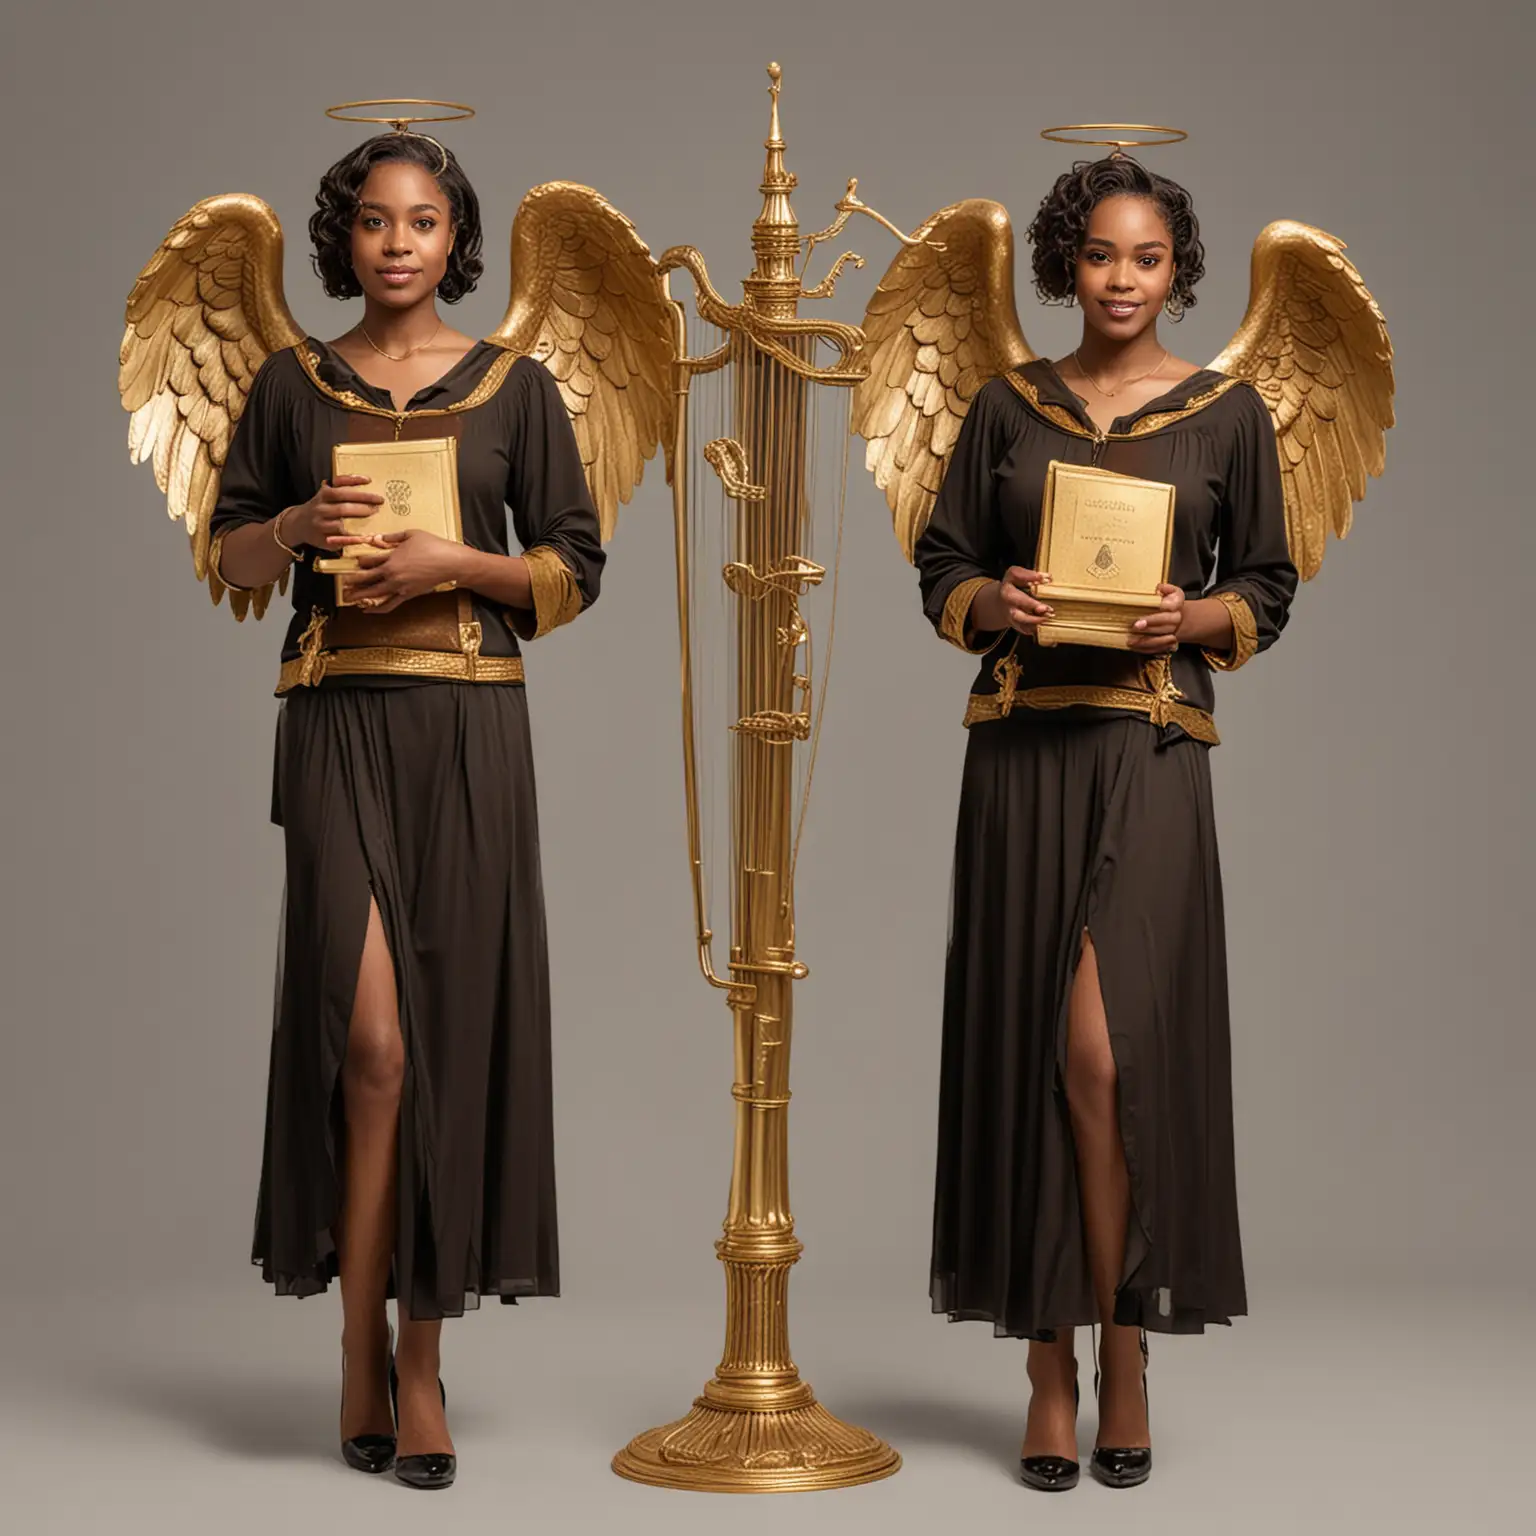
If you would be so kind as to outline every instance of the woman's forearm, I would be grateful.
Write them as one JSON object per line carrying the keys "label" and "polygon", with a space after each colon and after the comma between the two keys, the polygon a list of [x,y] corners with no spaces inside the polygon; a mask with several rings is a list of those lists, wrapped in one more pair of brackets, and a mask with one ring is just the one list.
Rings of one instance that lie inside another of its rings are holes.
{"label": "woman's forearm", "polygon": [[1225,652],[1232,647],[1234,636],[1231,614],[1226,604],[1215,598],[1201,598],[1185,601],[1178,637],[1180,644],[1197,645],[1214,652]]}
{"label": "woman's forearm", "polygon": [[485,552],[463,545],[462,565],[463,573],[458,579],[458,584],[506,607],[531,611],[534,606],[530,576],[527,564],[520,556],[508,556]]}
{"label": "woman's forearm", "polygon": [[256,589],[277,581],[292,563],[292,556],[278,544],[276,536],[278,518],[266,522],[250,523],[232,528],[224,536],[220,550],[218,576],[229,586],[244,589]]}
{"label": "woman's forearm", "polygon": [[1010,617],[1002,595],[1001,582],[992,581],[977,591],[972,600],[968,620],[968,628],[974,632],[999,632],[1010,628]]}

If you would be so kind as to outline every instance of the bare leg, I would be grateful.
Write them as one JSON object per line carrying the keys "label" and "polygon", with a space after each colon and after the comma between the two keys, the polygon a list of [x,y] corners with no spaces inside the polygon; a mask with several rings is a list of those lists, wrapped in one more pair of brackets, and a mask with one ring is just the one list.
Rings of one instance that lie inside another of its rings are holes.
{"label": "bare leg", "polygon": [[393,967],[378,910],[371,900],[342,1077],[346,1137],[343,1196],[337,1234],[342,1302],[345,1387],[341,1433],[343,1440],[362,1434],[393,1434],[388,1391],[386,1291],[395,1235],[398,1116],[405,1067]]}
{"label": "bare leg", "polygon": [[1103,1335],[1098,1444],[1107,1447],[1143,1447],[1150,1444],[1143,1386],[1143,1369],[1138,1329],[1113,1323],[1115,1298],[1123,1267],[1130,1203],[1128,1176],[1120,1130],[1117,1072],[1110,1044],[1095,949],[1085,930],[1081,959],[1069,1001],[1068,1028],[1067,1093],[1073,1128],[1087,1248]]}
{"label": "bare leg", "polygon": [[[371,900],[343,1074],[343,1093],[347,1135],[345,1185],[338,1237],[347,1375],[342,1437],[394,1431],[388,1390],[386,1290],[396,1236],[398,1125],[404,1073],[404,1055],[393,964],[377,906]],[[402,1307],[396,1362],[400,1381],[398,1447],[401,1455],[452,1451],[437,1383],[440,1321],[411,1322]]]}
{"label": "bare leg", "polygon": [[402,1315],[397,1360],[399,1383],[398,1454],[402,1456],[436,1453],[453,1454],[454,1448],[448,1429],[439,1383],[440,1367],[439,1353],[441,1321],[410,1321]]}
{"label": "bare leg", "polygon": [[1078,1457],[1076,1433],[1074,1329],[1059,1330],[1056,1342],[1048,1344],[1032,1340],[1029,1344],[1027,1370],[1032,1389],[1021,1457],[1056,1456],[1075,1461]]}

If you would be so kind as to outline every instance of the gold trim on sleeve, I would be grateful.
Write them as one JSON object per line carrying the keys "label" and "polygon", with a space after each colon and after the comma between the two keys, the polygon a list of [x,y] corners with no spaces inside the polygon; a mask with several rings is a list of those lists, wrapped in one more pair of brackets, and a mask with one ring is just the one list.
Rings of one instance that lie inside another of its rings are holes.
{"label": "gold trim on sleeve", "polygon": [[233,584],[224,577],[221,569],[222,553],[225,539],[234,529],[230,526],[212,539],[205,569],[205,582],[213,604],[217,607],[226,592],[230,595],[230,609],[236,621],[243,621],[249,612],[259,620],[264,616],[275,592],[287,592],[289,571],[285,571],[272,582],[248,588]]}
{"label": "gold trim on sleeve", "polygon": [[1232,671],[1242,666],[1257,653],[1259,646],[1256,618],[1250,605],[1241,594],[1228,590],[1211,594],[1226,606],[1231,617],[1233,632],[1233,643],[1230,652],[1224,654],[1203,648],[1203,655],[1213,670]]}
{"label": "gold trim on sleeve", "polygon": [[[249,525],[239,524],[227,527],[213,538],[210,545],[207,566],[207,582],[214,605],[218,604],[224,592],[231,593],[231,608],[237,620],[242,620],[248,611],[253,611],[258,619],[264,616],[274,591],[286,592],[289,572],[293,565],[292,559],[288,568],[272,581],[252,587],[244,587],[230,581],[222,572],[222,554],[226,538],[239,526]],[[280,548],[286,549],[274,528],[273,537]]]}
{"label": "gold trim on sleeve", "polygon": [[524,551],[522,557],[529,573],[534,609],[531,622],[527,611],[506,610],[506,618],[519,638],[525,640],[537,639],[576,618],[583,609],[583,596],[573,574],[554,548],[537,545]]}
{"label": "gold trim on sleeve", "polygon": [[981,632],[990,636],[985,643],[972,643],[976,633],[969,622],[970,610],[977,594],[992,582],[990,577],[973,577],[958,583],[951,591],[945,604],[939,629],[941,636],[951,644],[971,654],[984,654],[996,643],[995,632]]}
{"label": "gold trim on sleeve", "polygon": [[261,588],[242,587],[232,582],[223,575],[221,564],[224,543],[229,533],[233,531],[233,527],[227,527],[213,538],[208,557],[208,570],[219,586],[233,593],[247,593],[257,591]]}

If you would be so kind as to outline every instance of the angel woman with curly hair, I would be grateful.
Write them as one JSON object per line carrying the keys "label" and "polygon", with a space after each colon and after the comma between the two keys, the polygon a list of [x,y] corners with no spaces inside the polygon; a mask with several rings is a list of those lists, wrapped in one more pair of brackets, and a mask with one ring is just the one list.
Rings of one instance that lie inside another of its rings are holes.
{"label": "angel woman with curly hair", "polygon": [[[281,655],[272,818],[285,836],[287,881],[253,1259],[279,1294],[307,1297],[339,1279],[343,1314],[340,1440],[349,1465],[421,1488],[446,1488],[457,1472],[439,1371],[440,1322],[493,1295],[505,1302],[558,1293],[549,983],[531,743],[520,646],[577,617],[597,599],[607,531],[668,427],[671,318],[651,257],[627,220],[590,189],[553,182],[528,193],[512,230],[512,301],[501,328],[481,341],[448,327],[437,309],[470,293],[482,271],[479,203],[454,154],[402,125],[363,142],[323,174],[311,226],[315,267],[328,296],[364,300],[358,324],[330,343],[299,331],[281,296],[281,232],[267,204],[245,195],[206,200],[175,225],[131,293],[120,380],[135,459],[148,457],[191,537],[197,573],[242,616],[290,581],[294,600]],[[331,472],[334,446],[451,439],[463,539],[413,528],[364,541],[355,520],[374,517],[390,486]],[[363,569],[343,579],[316,568],[346,553]],[[385,1318],[388,1295],[398,1300],[398,1344]]]}
{"label": "angel woman with curly hair", "polygon": [[[931,1291],[934,1310],[1027,1340],[1031,1397],[1020,1463],[1025,1484],[1053,1492],[1078,1482],[1076,1326],[1102,1324],[1094,1476],[1114,1488],[1140,1484],[1151,1472],[1145,1333],[1193,1334],[1247,1310],[1236,1195],[1224,918],[1208,755],[1215,742],[1213,680],[1263,653],[1284,629],[1298,579],[1316,572],[1329,524],[1342,536],[1369,473],[1380,473],[1392,399],[1391,350],[1380,312],[1336,240],[1303,224],[1271,224],[1256,245],[1250,310],[1232,345],[1208,368],[1175,357],[1158,325],[1193,306],[1204,257],[1190,194],[1121,152],[1061,174],[1028,230],[1040,298],[1081,309],[1080,345],[1054,363],[1030,352],[1013,307],[1011,228],[1000,205],[976,200],[945,208],[894,261],[869,309],[870,378],[855,400],[855,423],[919,576],[924,613],[942,637],[982,659],[968,704],[945,985]],[[1044,492],[1053,460],[1174,487],[1171,557],[1158,608],[1125,623],[1118,645],[1043,643],[1055,587],[1091,585],[1082,571],[1035,570]]]}

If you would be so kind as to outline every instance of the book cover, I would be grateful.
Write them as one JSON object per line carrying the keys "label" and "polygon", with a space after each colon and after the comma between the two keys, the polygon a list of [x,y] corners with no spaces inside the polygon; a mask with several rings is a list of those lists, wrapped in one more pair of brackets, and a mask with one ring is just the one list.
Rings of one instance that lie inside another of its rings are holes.
{"label": "book cover", "polygon": [[[416,528],[454,542],[463,542],[458,494],[456,441],[453,437],[367,443],[340,443],[333,447],[332,477],[365,475],[371,483],[365,488],[384,497],[384,503],[370,516],[345,520],[347,533],[376,537]],[[360,569],[356,556],[344,554],[317,559],[316,570],[337,576],[337,604],[347,605],[345,576]]]}
{"label": "book cover", "polygon": [[1162,603],[1156,588],[1166,581],[1171,549],[1176,487],[1096,468],[1052,461],[1048,466],[1035,568],[1051,573],[1052,582],[1040,584],[1037,595],[1056,609],[1056,618],[1035,631],[1041,644],[1070,643],[1126,648],[1134,621]]}

